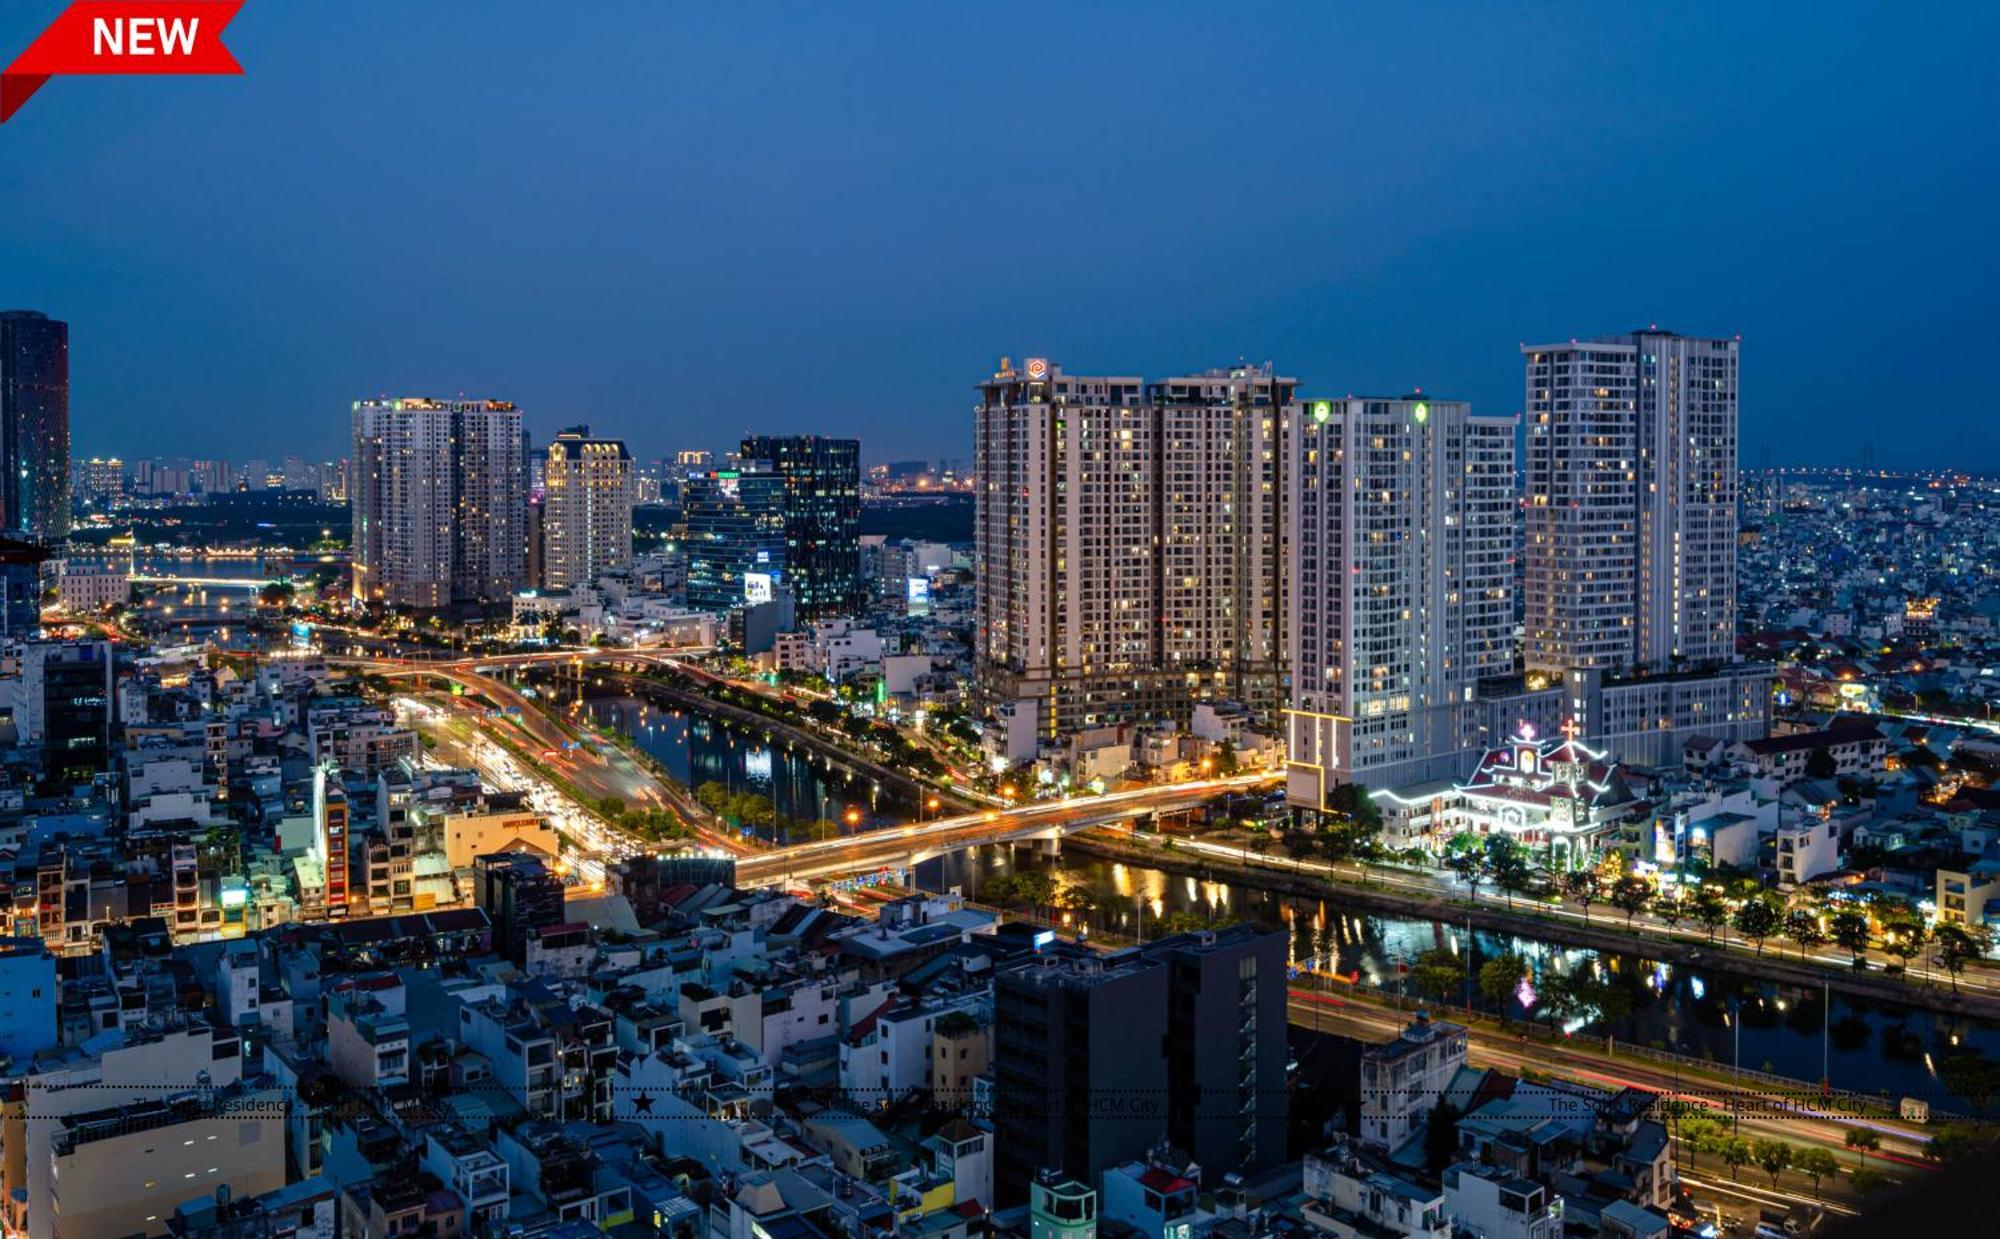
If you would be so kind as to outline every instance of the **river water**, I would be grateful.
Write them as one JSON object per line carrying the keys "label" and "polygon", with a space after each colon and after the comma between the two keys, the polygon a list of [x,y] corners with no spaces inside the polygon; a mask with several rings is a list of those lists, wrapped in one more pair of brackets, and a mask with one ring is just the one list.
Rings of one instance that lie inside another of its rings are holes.
{"label": "river water", "polygon": [[[1937,1078],[1934,1063],[1950,1048],[1963,1045],[2000,1058],[2000,1027],[1990,1022],[1831,993],[1831,1011],[1820,989],[1784,985],[1699,966],[1673,965],[1633,955],[1609,955],[1466,926],[1344,908],[1335,900],[1309,900],[1076,855],[1052,859],[1027,845],[986,849],[918,866],[918,881],[933,890],[957,886],[976,899],[979,883],[999,874],[1025,870],[1049,870],[1063,886],[1081,886],[1096,899],[1089,922],[1130,938],[1144,913],[1146,937],[1163,931],[1159,921],[1180,914],[1223,921],[1244,920],[1289,932],[1293,964],[1346,976],[1394,991],[1404,988],[1403,966],[1437,947],[1469,959],[1473,976],[1482,962],[1506,951],[1524,955],[1539,978],[1548,969],[1591,968],[1595,977],[1623,985],[1633,998],[1629,1015],[1572,1026],[1574,1035],[1610,1034],[1626,1042],[1810,1081],[1821,1079],[1823,1059],[1833,1088],[1924,1098],[1961,1112]],[[1535,1018],[1531,986],[1506,1004],[1509,1018]],[[1474,987],[1471,1005],[1494,1011]]]}
{"label": "river water", "polygon": [[[910,821],[909,808],[889,794],[877,790],[871,780],[815,760],[808,752],[765,740],[759,733],[725,724],[720,720],[627,697],[589,699],[586,707],[596,724],[613,726],[633,739],[690,790],[710,781],[771,798],[781,818],[802,823],[824,820],[838,822],[844,830],[863,830]],[[850,826],[847,818],[851,809],[859,820]]]}
{"label": "river water", "polygon": [[[1508,951],[1523,955],[1539,978],[1552,968],[1568,974],[1581,967],[1628,990],[1631,1011],[1616,1019],[1572,1024],[1572,1035],[1613,1035],[1617,1040],[1812,1082],[1827,1076],[1833,1088],[1930,1099],[1944,1108],[1962,1110],[1941,1085],[1934,1066],[1942,1055],[1960,1045],[2000,1058],[2000,1024],[1783,984],[1703,966],[1674,965],[1637,955],[1597,953],[1511,934],[1341,907],[1338,900],[1310,900],[1080,856],[1050,858],[1023,844],[956,854],[918,866],[916,881],[931,890],[957,886],[976,899],[980,883],[1002,873],[1046,869],[1064,886],[1082,886],[1094,897],[1091,926],[1131,937],[1145,915],[1145,936],[1157,935],[1167,917],[1241,920],[1288,931],[1293,964],[1397,991],[1405,984],[1403,968],[1427,950],[1446,949],[1469,961],[1472,976],[1485,960]],[[632,698],[599,698],[588,703],[593,719],[620,728],[691,788],[710,781],[772,797],[785,819],[842,821],[853,807],[861,830],[912,820],[911,808],[875,791],[868,781],[706,716],[653,706]],[[1540,1018],[1531,987],[1506,1004],[1509,1018]],[[1472,986],[1471,1005],[1494,1011]]]}
{"label": "river water", "polygon": [[[269,576],[290,574],[290,556],[203,556],[102,551],[79,553],[70,558],[105,568],[146,577],[179,579],[183,584],[148,586],[144,619],[159,631],[161,644],[208,643],[230,650],[254,650],[263,643],[250,621],[256,616],[257,590]],[[242,581],[242,585],[203,583]]]}

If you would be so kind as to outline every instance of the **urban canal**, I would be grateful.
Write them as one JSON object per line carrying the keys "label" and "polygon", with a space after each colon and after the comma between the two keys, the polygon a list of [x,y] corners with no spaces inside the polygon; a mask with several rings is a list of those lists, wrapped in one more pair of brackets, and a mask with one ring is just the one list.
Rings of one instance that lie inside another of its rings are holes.
{"label": "urban canal", "polygon": [[[1630,999],[1626,1014],[1566,1025],[1574,1035],[1611,1035],[1620,1042],[1806,1081],[1821,1079],[1823,1062],[1833,1088],[1930,1099],[1964,1113],[1939,1077],[1939,1059],[1966,1048],[2000,1059],[2000,1026],[1990,1021],[1770,981],[1705,966],[1674,965],[1625,954],[1608,954],[1457,924],[1341,908],[1337,899],[1317,901],[1078,855],[1048,857],[1031,844],[964,851],[917,866],[916,883],[927,890],[958,888],[977,900],[981,883],[1015,872],[1046,871],[1063,887],[1082,887],[1093,905],[1075,921],[1125,937],[1156,934],[1187,923],[1244,920],[1289,932],[1293,964],[1396,993],[1406,987],[1408,968],[1425,952],[1439,948],[1470,959],[1469,976],[1485,961],[1509,951],[1527,958],[1535,976],[1586,969],[1595,979],[1623,987]],[[688,710],[665,709],[628,697],[605,697],[586,704],[593,721],[622,730],[690,789],[709,782],[770,797],[785,822],[831,821],[856,831],[913,820],[912,807],[820,759]],[[1508,1018],[1546,1019],[1529,985],[1508,1004]],[[1495,1012],[1473,985],[1468,988],[1472,1005]]]}
{"label": "urban canal", "polygon": [[[1028,844],[962,853],[918,866],[918,883],[928,889],[958,887],[975,900],[980,883],[1007,873],[1046,871],[1063,887],[1082,887],[1094,904],[1079,920],[1129,938],[1143,926],[1146,937],[1194,920],[1246,921],[1290,932],[1293,963],[1397,993],[1407,985],[1406,967],[1434,948],[1470,957],[1470,976],[1487,960],[1509,951],[1525,957],[1538,978],[1553,969],[1566,975],[1584,967],[1598,980],[1619,985],[1630,995],[1630,1012],[1618,1018],[1568,1025],[1574,1034],[1611,1035],[1621,1042],[1808,1081],[1821,1079],[1823,1059],[1833,1088],[1929,1099],[1944,1109],[1968,1113],[1939,1079],[1938,1060],[1955,1050],[1972,1049],[2000,1059],[2000,1026],[1989,1021],[1771,982],[1731,971],[1662,963],[1634,955],[1610,955],[1505,933],[1340,907],[1337,899],[1310,900],[1078,855],[1050,858]],[[1509,1019],[1538,1018],[1532,983],[1507,1004]],[[1472,1006],[1495,1012],[1472,985]]]}

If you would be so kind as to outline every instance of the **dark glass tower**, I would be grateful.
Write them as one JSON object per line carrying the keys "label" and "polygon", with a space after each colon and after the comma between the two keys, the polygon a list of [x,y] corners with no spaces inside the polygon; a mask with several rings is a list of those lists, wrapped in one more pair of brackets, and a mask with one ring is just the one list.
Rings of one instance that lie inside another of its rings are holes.
{"label": "dark glass tower", "polygon": [[858,611],[864,598],[859,566],[860,474],[858,440],[800,436],[746,436],[741,445],[742,458],[767,462],[784,481],[785,538],[788,579],[799,617],[808,618]]}
{"label": "dark glass tower", "polygon": [[69,371],[67,324],[33,311],[0,311],[0,531],[49,546],[66,540],[70,527],[69,462]]}
{"label": "dark glass tower", "polygon": [[684,516],[687,532],[687,605],[696,610],[723,612],[743,605],[771,601],[777,589],[789,589],[792,582],[787,556],[783,479],[760,463],[741,469],[698,470],[688,474],[684,483]]}
{"label": "dark glass tower", "polygon": [[15,539],[0,537],[0,636],[19,641],[32,639],[40,630],[40,611],[42,591],[41,566],[50,556],[47,550],[36,544]]}

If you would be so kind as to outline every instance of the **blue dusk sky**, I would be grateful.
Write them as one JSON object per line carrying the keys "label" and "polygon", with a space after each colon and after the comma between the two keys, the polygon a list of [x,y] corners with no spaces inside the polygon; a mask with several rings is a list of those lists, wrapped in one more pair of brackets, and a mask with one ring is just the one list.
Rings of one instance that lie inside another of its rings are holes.
{"label": "blue dusk sky", "polygon": [[[245,78],[55,78],[0,133],[0,307],[37,308],[70,321],[77,453],[340,456],[350,400],[369,394],[486,395],[520,402],[537,437],[581,420],[651,456],[687,446],[726,447],[744,430],[859,435],[869,460],[969,456],[970,389],[1002,356],[1048,355],[1074,372],[1157,373],[1269,359],[1317,393],[1431,391],[1506,414],[1522,403],[1518,344],[1643,327],[1743,336],[1743,462],[2000,467],[1990,375],[1996,332],[1997,6],[1865,4],[757,4],[250,0],[228,34]],[[0,60],[11,60],[62,8],[61,0],[13,0],[0,7]]]}

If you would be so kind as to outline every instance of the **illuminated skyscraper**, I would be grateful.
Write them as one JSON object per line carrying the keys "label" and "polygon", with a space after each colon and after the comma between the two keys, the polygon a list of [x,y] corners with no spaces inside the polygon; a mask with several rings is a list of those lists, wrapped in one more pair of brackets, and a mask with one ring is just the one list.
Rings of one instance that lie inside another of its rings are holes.
{"label": "illuminated skyscraper", "polygon": [[509,402],[405,399],[359,401],[353,405],[349,496],[351,508],[355,599],[422,608],[504,598],[524,583],[526,490],[520,451],[520,412]]}
{"label": "illuminated skyscraper", "polygon": [[543,521],[543,586],[554,589],[590,584],[602,573],[632,565],[632,513],[636,489],[632,458],[622,441],[591,438],[587,425],[562,431],[549,445],[545,457]]}
{"label": "illuminated skyscraper", "polygon": [[1035,709],[1040,733],[1052,737],[1097,724],[1160,718],[1186,721],[1195,700],[1232,699],[1268,713],[1283,705],[1282,416],[1296,383],[1264,364],[1146,382],[1138,376],[1072,376],[1042,358],[1007,365],[980,386],[975,416],[977,626],[975,650],[983,694],[994,707],[1013,701]]}
{"label": "illuminated skyscraper", "polygon": [[1513,669],[1512,553],[1515,506],[1514,418],[1475,417],[1463,403],[1413,396],[1394,399],[1347,399],[1296,403],[1289,418],[1290,540],[1294,592],[1289,624],[1293,681],[1289,742],[1292,803],[1321,810],[1331,787],[1353,781],[1381,787],[1456,773],[1462,754],[1481,743],[1477,683]]}
{"label": "illuminated skyscraper", "polygon": [[64,542],[70,530],[69,457],[69,367],[67,324],[31,310],[0,311],[0,531],[46,545]]}
{"label": "illuminated skyscraper", "polygon": [[742,441],[742,459],[767,462],[783,480],[787,579],[800,618],[855,612],[863,602],[859,565],[860,477],[858,440],[800,436],[749,436]]}
{"label": "illuminated skyscraper", "polygon": [[1557,673],[1573,668],[1617,669],[1729,660],[1734,654],[1739,342],[1691,337],[1651,329],[1593,341],[1524,347],[1527,421],[1525,625],[1525,664],[1531,672]]}
{"label": "illuminated skyscraper", "polygon": [[784,480],[760,461],[737,468],[701,470],[688,473],[683,486],[687,563],[687,603],[691,608],[718,612],[771,599],[775,591],[787,583]]}

